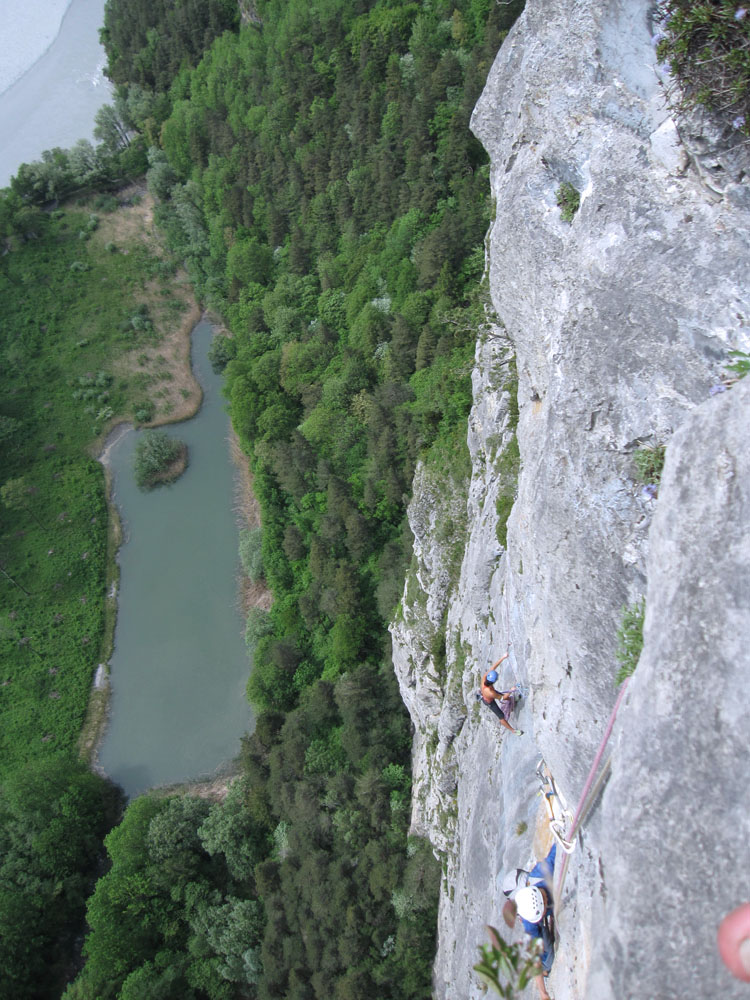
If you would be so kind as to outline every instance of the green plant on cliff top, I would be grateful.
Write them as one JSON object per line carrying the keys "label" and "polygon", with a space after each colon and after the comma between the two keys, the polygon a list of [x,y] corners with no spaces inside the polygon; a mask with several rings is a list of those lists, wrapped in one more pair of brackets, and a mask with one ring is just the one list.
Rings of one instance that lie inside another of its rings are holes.
{"label": "green plant on cliff top", "polygon": [[561,208],[561,217],[563,221],[571,223],[580,206],[580,193],[570,182],[563,182],[558,188],[556,194],[557,205]]}
{"label": "green plant on cliff top", "polygon": [[665,445],[660,445],[653,448],[642,448],[635,452],[634,457],[637,477],[642,483],[656,485],[660,482],[665,460]]}
{"label": "green plant on cliff top", "polygon": [[685,106],[701,105],[717,113],[741,136],[750,136],[750,8],[731,0],[664,0],[660,8],[663,18],[658,34],[657,57],[679,81],[682,91],[682,101]]}
{"label": "green plant on cliff top", "polygon": [[[517,435],[514,433],[502,452],[496,463],[496,468],[500,481],[496,503],[496,536],[503,548],[507,548],[507,522],[515,501],[520,465],[520,452]],[[519,420],[518,397],[518,378],[514,358],[511,363],[509,377],[503,388],[509,395],[508,411],[509,415],[509,429],[515,433]]]}
{"label": "green plant on cliff top", "polygon": [[736,380],[744,378],[750,371],[750,355],[742,351],[734,350],[729,352],[729,356],[733,359],[733,362],[727,366],[727,371],[732,372]]}
{"label": "green plant on cliff top", "polygon": [[645,613],[645,598],[642,598],[634,604],[622,608],[622,621],[617,633],[617,646],[616,657],[620,665],[615,679],[616,685],[620,685],[628,677],[632,675],[635,670],[643,648],[643,629]]}

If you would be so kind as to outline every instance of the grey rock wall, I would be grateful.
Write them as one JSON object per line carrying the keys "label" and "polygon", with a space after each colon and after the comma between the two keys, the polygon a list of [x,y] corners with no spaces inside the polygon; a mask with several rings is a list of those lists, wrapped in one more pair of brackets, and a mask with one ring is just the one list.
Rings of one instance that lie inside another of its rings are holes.
{"label": "grey rock wall", "polygon": [[[717,138],[673,121],[655,63],[651,5],[637,0],[531,0],[498,55],[471,124],[490,154],[496,216],[488,240],[491,300],[498,317],[478,342],[469,435],[473,471],[467,494],[466,540],[460,573],[448,573],[429,521],[441,491],[416,484],[411,514],[417,537],[417,560],[394,633],[394,657],[404,696],[416,725],[414,826],[429,833],[445,862],[434,995],[457,1000],[484,995],[471,969],[487,923],[498,924],[502,897],[496,880],[507,866],[528,864],[544,847],[534,767],[543,755],[571,804],[579,797],[615,699],[616,637],[623,606],[647,595],[646,646],[614,729],[611,779],[572,859],[560,907],[560,945],[549,989],[555,998],[744,996],[717,961],[712,938],[720,913],[750,896],[730,875],[749,870],[747,752],[750,657],[747,473],[749,390],[742,383],[715,397],[732,349],[750,351],[750,213],[741,151],[715,152]],[[502,736],[493,717],[473,699],[482,671],[508,647],[503,680],[529,686],[519,718],[524,737]],[[507,485],[512,355],[518,372],[520,472],[505,545],[498,540],[496,501]],[[667,444],[667,470],[657,499],[645,494],[634,473],[637,449]],[[668,927],[652,903],[651,886],[665,872],[686,916]],[[581,208],[567,224],[555,201],[562,181],[581,191]],[[706,873],[719,850],[722,885],[710,907],[700,907]],[[420,669],[432,676],[426,688],[416,684]],[[444,656],[434,656],[444,629]],[[712,694],[699,694],[705,674]]]}
{"label": "grey rock wall", "polygon": [[750,741],[750,676],[748,646],[750,624],[750,382],[747,378],[727,393],[700,405],[685,421],[672,438],[650,535],[645,646],[614,735],[613,772],[603,799],[598,840],[605,893],[594,896],[594,920],[601,930],[594,949],[588,996],[602,1000],[648,997],[748,997],[748,985],[732,979],[719,959],[715,943],[717,927],[723,916],[750,898]]}

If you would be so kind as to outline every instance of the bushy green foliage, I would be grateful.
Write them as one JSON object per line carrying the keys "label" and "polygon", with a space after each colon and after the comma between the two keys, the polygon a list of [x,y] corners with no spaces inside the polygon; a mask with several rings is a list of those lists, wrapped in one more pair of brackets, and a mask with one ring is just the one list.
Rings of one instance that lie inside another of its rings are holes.
{"label": "bushy green foliage", "polygon": [[[2,196],[17,211],[15,225],[18,235],[24,238],[31,234],[38,236],[44,220],[33,214],[32,205],[42,205],[109,186],[113,187],[140,176],[146,168],[145,145],[141,140],[130,141],[129,134],[131,123],[126,104],[116,98],[114,106],[104,105],[96,115],[95,137],[102,140],[96,147],[88,140],[80,140],[70,149],[55,148],[43,151],[41,160],[21,165]],[[78,232],[79,239],[85,240],[97,227],[89,220]],[[113,196],[98,195],[106,198],[104,211],[112,210]]]}
{"label": "bushy green foliage", "polygon": [[660,6],[662,17],[657,55],[667,65],[679,81],[686,103],[702,105],[719,114],[732,130],[745,136],[750,135],[750,9],[734,0],[663,0]]}
{"label": "bushy green foliage", "polygon": [[238,6],[231,0],[183,0],[178,4],[165,0],[131,0],[127,3],[106,2],[104,14],[104,26],[101,30],[101,40],[108,54],[107,76],[116,84],[135,84],[155,91],[167,91],[178,72],[187,66],[194,66],[214,37],[225,30],[236,29],[239,19]]}
{"label": "bushy green foliage", "polygon": [[[17,763],[74,746],[83,720],[91,678],[98,656],[103,627],[103,598],[106,550],[106,512],[101,471],[95,462],[78,460],[63,466],[54,452],[45,462],[34,466],[28,476],[8,480],[3,486],[2,522],[0,633],[0,692],[0,773]],[[18,503],[8,504],[10,486]]]}
{"label": "bushy green foliage", "polygon": [[631,606],[625,606],[622,610],[622,621],[617,633],[617,644],[616,657],[620,665],[619,669],[616,675],[616,685],[620,684],[635,671],[643,648],[643,629],[645,613],[645,597]]}
{"label": "bushy green foliage", "polygon": [[[333,996],[359,981],[377,984],[380,996],[421,998],[429,993],[439,870],[428,843],[413,837],[407,844],[409,809],[409,723],[402,713],[391,664],[380,667],[363,666],[332,683],[320,681],[303,692],[297,707],[287,713],[281,728],[269,728],[261,715],[255,734],[247,740],[244,761],[250,787],[262,789],[269,829],[277,831],[274,858],[255,871],[267,914],[263,948],[264,989],[285,995],[300,978],[312,983],[312,996]],[[251,807],[260,813],[261,802]]]}
{"label": "bushy green foliage", "polygon": [[231,338],[224,335],[216,335],[212,341],[208,354],[208,360],[210,361],[213,371],[217,373],[223,372],[229,362],[236,356],[237,346],[235,341]]}
{"label": "bushy green foliage", "polygon": [[185,446],[166,432],[159,430],[145,430],[137,441],[134,457],[134,473],[137,485],[143,489],[151,488],[159,483],[172,481],[175,477],[171,470],[182,454]]}
{"label": "bushy green foliage", "polygon": [[574,185],[568,182],[563,182],[558,188],[556,194],[556,201],[561,210],[561,217],[563,221],[570,223],[579,209],[580,203],[580,192],[576,189]]}
{"label": "bushy green foliage", "polygon": [[501,938],[496,929],[488,926],[487,930],[490,938],[490,945],[484,944],[479,946],[482,959],[474,968],[483,982],[492,987],[495,992],[506,1000],[514,1000],[524,991],[534,977],[541,974],[539,939],[527,938],[522,943],[516,942],[510,943]]}
{"label": "bushy green foliage", "polygon": [[260,527],[252,529],[244,529],[240,531],[239,554],[244,572],[254,582],[260,580],[263,576],[262,537],[262,531]]}
{"label": "bushy green foliage", "polygon": [[243,793],[241,785],[225,807],[187,796],[167,798],[141,797],[130,804],[120,825],[105,840],[112,867],[99,881],[86,909],[90,930],[83,949],[87,960],[83,972],[65,994],[66,998],[159,996],[219,1000],[248,995],[248,986],[256,982],[260,971],[259,945],[263,927],[262,905],[248,897],[253,871],[264,842],[250,816],[239,807]]}
{"label": "bushy green foliage", "polygon": [[254,607],[248,613],[246,621],[245,639],[249,652],[251,656],[260,639],[269,634],[273,631],[273,624],[270,616],[268,612],[260,608]]}
{"label": "bushy green foliage", "polygon": [[250,887],[254,887],[255,869],[259,857],[267,855],[269,844],[269,836],[265,826],[255,821],[250,806],[254,790],[245,779],[237,779],[232,783],[223,804],[213,806],[197,831],[206,851],[212,856],[223,855],[230,875],[233,879]]}
{"label": "bushy green foliage", "polygon": [[515,358],[510,361],[510,373],[503,387],[509,396],[509,415],[508,430],[513,432],[513,437],[508,441],[499,457],[494,463],[499,476],[499,484],[496,505],[496,535],[503,548],[507,548],[507,522],[516,498],[520,465],[520,449],[516,432],[519,420],[518,397],[518,378],[516,369]]}
{"label": "bushy green foliage", "polygon": [[18,437],[23,425],[21,421],[15,418],[3,415],[0,415],[0,445],[6,447],[14,441]]}
{"label": "bushy green foliage", "polygon": [[95,210],[107,213],[111,213],[117,210],[119,204],[116,197],[110,194],[103,193],[96,196],[93,200],[93,206]]}
{"label": "bushy green foliage", "polygon": [[638,480],[646,484],[659,485],[665,461],[666,446],[660,445],[653,448],[640,448],[634,454],[634,461]]}
{"label": "bushy green foliage", "polygon": [[6,774],[0,791],[0,997],[17,1000],[59,997],[67,974],[74,937],[82,931],[85,899],[91,887],[102,851],[102,840],[119,814],[120,797],[114,786],[88,771],[85,766],[64,756],[31,763]]}
{"label": "bushy green foliage", "polygon": [[155,410],[153,403],[150,401],[143,402],[135,411],[134,416],[136,423],[147,423],[153,419]]}
{"label": "bushy green foliage", "polygon": [[750,356],[745,352],[734,350],[729,352],[729,356],[733,359],[731,364],[727,365],[727,370],[730,371],[736,380],[744,378],[750,371]]}

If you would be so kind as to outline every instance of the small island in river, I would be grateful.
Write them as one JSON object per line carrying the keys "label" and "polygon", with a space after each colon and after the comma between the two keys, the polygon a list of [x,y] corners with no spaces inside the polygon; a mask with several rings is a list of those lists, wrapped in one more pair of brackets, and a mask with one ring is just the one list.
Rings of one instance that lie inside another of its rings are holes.
{"label": "small island in river", "polygon": [[176,481],[184,472],[188,464],[188,449],[186,444],[169,436],[166,432],[159,430],[146,430],[136,445],[134,464],[134,472],[137,485],[142,489],[147,490]]}

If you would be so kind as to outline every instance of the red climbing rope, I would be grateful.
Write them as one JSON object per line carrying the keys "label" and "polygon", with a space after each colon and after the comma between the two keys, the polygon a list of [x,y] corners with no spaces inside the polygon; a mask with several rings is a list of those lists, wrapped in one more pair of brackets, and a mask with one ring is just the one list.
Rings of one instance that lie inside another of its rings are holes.
{"label": "red climbing rope", "polygon": [[[621,687],[596,755],[578,803],[571,827],[566,838],[570,842],[574,841],[577,831],[594,800],[595,796],[588,797],[592,785],[606,746],[612,731],[618,710],[627,687],[629,678],[626,678]],[[554,895],[556,900],[561,901],[561,893],[568,866],[569,855],[566,854],[557,882]],[[597,782],[596,790],[597,794],[601,783]]]}

